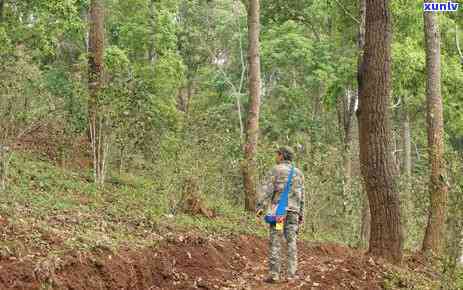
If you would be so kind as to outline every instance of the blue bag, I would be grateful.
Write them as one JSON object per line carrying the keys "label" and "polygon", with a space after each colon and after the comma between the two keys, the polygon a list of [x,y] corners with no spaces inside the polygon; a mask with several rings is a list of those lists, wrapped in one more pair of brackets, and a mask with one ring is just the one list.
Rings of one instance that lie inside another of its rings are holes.
{"label": "blue bag", "polygon": [[267,214],[264,218],[265,222],[271,225],[275,225],[277,222],[281,222],[284,221],[286,214],[286,209],[288,205],[288,196],[292,186],[292,180],[294,172],[294,166],[292,166],[289,174],[287,183],[285,185],[284,190],[281,195],[280,198],[275,214]]}

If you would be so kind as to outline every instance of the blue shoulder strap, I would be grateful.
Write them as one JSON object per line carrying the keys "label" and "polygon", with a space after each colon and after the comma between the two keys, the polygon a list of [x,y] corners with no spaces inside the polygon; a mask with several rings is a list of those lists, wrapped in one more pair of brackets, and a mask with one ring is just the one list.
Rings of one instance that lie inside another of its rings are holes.
{"label": "blue shoulder strap", "polygon": [[284,216],[286,213],[286,209],[288,205],[288,196],[292,186],[292,182],[294,171],[294,165],[292,165],[292,166],[289,173],[288,180],[280,197],[280,198],[276,212],[276,216]]}

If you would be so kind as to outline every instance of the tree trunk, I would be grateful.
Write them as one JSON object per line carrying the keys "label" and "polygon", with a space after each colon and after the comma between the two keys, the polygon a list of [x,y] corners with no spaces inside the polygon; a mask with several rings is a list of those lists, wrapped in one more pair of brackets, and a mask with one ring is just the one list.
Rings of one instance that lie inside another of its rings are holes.
{"label": "tree trunk", "polygon": [[[83,5],[81,5],[80,10],[80,18],[82,22],[83,23],[89,25],[89,12],[88,8]],[[87,30],[86,32],[85,30],[85,34],[83,38],[83,43],[85,51],[86,52],[88,53],[89,49],[89,33],[91,33]]]}
{"label": "tree trunk", "polygon": [[391,41],[392,37],[391,18],[389,8],[389,0],[366,0],[365,48],[363,60],[360,71],[359,102],[359,109],[358,113],[361,169],[370,206],[371,222],[369,253],[384,258],[394,263],[400,263],[402,259],[402,244],[399,195],[396,180],[396,168],[392,154],[390,114],[388,109],[391,91]]}
{"label": "tree trunk", "polygon": [[88,57],[89,69],[88,73],[89,85],[89,116],[90,138],[93,156],[94,177],[97,184],[101,186],[104,182],[105,158],[107,147],[104,129],[105,120],[98,101],[98,97],[103,86],[104,44],[104,9],[102,0],[92,0],[90,4],[90,17],[89,25],[90,29],[89,38],[89,50]]}
{"label": "tree trunk", "polygon": [[366,0],[360,0],[360,22],[359,26],[358,45],[359,53],[358,64],[359,69],[361,64],[362,63],[364,50],[365,42],[365,31],[366,11]]}
{"label": "tree trunk", "polygon": [[151,0],[150,3],[150,17],[149,22],[151,30],[150,32],[151,32],[148,49],[148,59],[150,63],[154,63],[156,57],[155,44],[156,24],[156,8],[155,1],[157,0]]}
{"label": "tree trunk", "polygon": [[361,215],[362,221],[360,232],[360,236],[359,247],[365,250],[368,246],[368,242],[370,238],[370,228],[371,218],[370,214],[368,198],[366,194],[364,192],[363,194],[362,207],[362,211]]}
{"label": "tree trunk", "polygon": [[8,170],[8,165],[10,157],[9,147],[5,145],[0,145],[0,192],[1,192],[5,191],[7,186]]}
{"label": "tree trunk", "polygon": [[410,214],[413,210],[413,204],[411,199],[412,179],[412,169],[411,146],[411,133],[409,115],[406,105],[404,103],[401,110],[402,128],[402,142],[401,147],[403,152],[402,157],[402,177],[403,183],[401,199],[402,197],[402,212],[403,236],[405,242],[407,240],[408,226],[409,226]]}
{"label": "tree trunk", "polygon": [[244,147],[245,160],[243,161],[242,170],[244,181],[244,186],[246,195],[245,202],[245,208],[250,211],[255,211],[256,195],[256,180],[257,170],[256,157],[258,141],[259,127],[259,119],[261,96],[261,82],[260,59],[260,45],[259,41],[260,29],[260,7],[259,0],[250,0],[248,6],[248,39],[249,43],[248,47],[249,79],[249,91],[250,99],[247,119],[246,138],[246,143]]}
{"label": "tree trunk", "polygon": [[2,23],[4,18],[4,0],[0,0],[0,23]]}
{"label": "tree trunk", "polygon": [[124,171],[125,167],[125,159],[126,153],[125,155],[126,150],[126,146],[124,142],[123,144],[120,145],[119,156],[119,172],[120,176]]}
{"label": "tree trunk", "polygon": [[190,101],[194,93],[194,88],[195,84],[194,80],[187,80],[187,83],[185,87],[181,87],[178,92],[177,99],[177,109],[182,112],[187,113],[188,113],[189,109]]}
{"label": "tree trunk", "polygon": [[243,120],[242,115],[242,111],[241,98],[247,69],[244,54],[242,35],[242,29],[241,25],[239,9],[240,5],[240,1],[234,0],[234,6],[233,11],[238,29],[238,33],[239,37],[238,38],[239,44],[240,60],[241,70],[239,87],[237,92],[235,92],[236,104],[238,115],[239,120],[240,136],[240,145],[243,146],[245,141],[244,128]]}
{"label": "tree trunk", "polygon": [[462,70],[463,68],[463,54],[462,50],[460,46],[460,41],[458,29],[458,25],[459,24],[455,23],[455,40],[457,48],[458,53],[460,57],[460,61],[462,65]]}
{"label": "tree trunk", "polygon": [[322,105],[323,97],[325,93],[325,85],[323,81],[320,81],[315,95],[314,96],[313,101],[312,120],[320,120],[320,118],[322,111],[323,106]]}
{"label": "tree trunk", "polygon": [[[343,166],[344,170],[343,183],[343,195],[344,205],[346,204],[345,201],[349,196],[351,191],[352,177],[352,156],[351,152],[352,148],[352,140],[353,122],[355,114],[355,110],[357,103],[357,93],[348,88],[345,93],[339,104],[338,112],[340,115],[339,119],[340,125],[343,129],[343,136],[342,141],[344,145],[343,156]],[[345,212],[345,205],[342,210]]]}
{"label": "tree trunk", "polygon": [[426,85],[427,103],[428,148],[430,172],[431,172],[429,188],[431,201],[430,206],[427,226],[423,242],[423,252],[431,252],[438,256],[442,254],[445,229],[445,223],[447,208],[447,190],[445,180],[445,172],[443,156],[444,152],[444,146],[443,137],[444,133],[443,124],[443,107],[441,93],[440,48],[440,38],[437,15],[434,13],[424,12],[426,51],[427,83]]}
{"label": "tree trunk", "polygon": [[[371,222],[369,203],[364,184],[362,184],[364,190],[362,190],[363,199],[362,204],[362,215],[360,232],[359,247],[362,248],[367,248],[370,235],[370,220]],[[360,87],[360,71],[363,60],[365,41],[365,32],[366,10],[366,0],[360,0],[359,7],[360,22],[359,26],[358,45],[358,53],[359,53],[357,66],[358,82],[358,87]]]}
{"label": "tree trunk", "polygon": [[403,170],[406,180],[406,184],[407,190],[409,190],[411,186],[412,169],[411,148],[411,133],[409,115],[405,108],[404,107],[402,114],[403,114],[402,119],[403,125],[402,129],[403,135],[403,148],[404,152],[403,157]]}

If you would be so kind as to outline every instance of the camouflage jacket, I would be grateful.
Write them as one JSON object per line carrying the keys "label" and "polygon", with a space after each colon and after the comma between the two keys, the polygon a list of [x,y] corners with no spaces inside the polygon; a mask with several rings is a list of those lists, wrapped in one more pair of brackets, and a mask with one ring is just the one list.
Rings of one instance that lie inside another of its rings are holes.
{"label": "camouflage jacket", "polygon": [[[280,196],[288,180],[288,176],[292,165],[289,161],[282,161],[282,162],[273,167],[265,178],[264,182],[258,192],[257,210],[266,209],[270,213],[272,206],[278,204]],[[304,186],[304,178],[303,174],[299,169],[295,168],[292,183],[292,188],[288,195],[288,204],[287,211],[299,213],[303,218],[304,214],[305,197]]]}

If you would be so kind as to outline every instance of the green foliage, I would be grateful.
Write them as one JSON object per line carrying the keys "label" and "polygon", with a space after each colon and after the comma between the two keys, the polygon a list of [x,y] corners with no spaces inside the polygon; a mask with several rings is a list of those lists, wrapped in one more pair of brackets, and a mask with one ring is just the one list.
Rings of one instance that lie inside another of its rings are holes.
{"label": "green foliage", "polygon": [[52,99],[46,88],[43,75],[38,66],[34,64],[31,58],[29,50],[22,46],[17,46],[15,50],[2,66],[0,73],[0,78],[2,81],[0,84],[0,121],[2,124],[2,133],[0,136],[0,143],[9,145],[17,141],[16,138],[28,132],[33,125],[39,121],[49,117],[50,113],[61,105],[59,100]]}
{"label": "green foliage", "polygon": [[13,47],[12,42],[7,33],[5,28],[2,26],[0,26],[0,41],[1,49],[0,51],[1,55],[0,60],[2,61],[2,65],[6,65],[5,64],[4,62],[8,60],[9,56],[13,55]]}
{"label": "green foliage", "polygon": [[413,38],[408,38],[403,41],[393,43],[393,70],[402,72],[393,75],[393,90],[394,94],[407,99],[409,108],[420,108],[424,103],[422,99],[416,97],[424,95],[425,83],[424,84],[425,76],[425,52],[421,49],[421,44],[416,42]]}
{"label": "green foliage", "polygon": [[[303,28],[293,21],[288,21],[279,26],[273,27],[264,35],[263,39],[262,58],[264,59],[267,66],[274,66],[282,69],[289,66],[293,66],[297,69],[302,69],[311,62],[312,56],[312,50],[313,44],[311,39],[305,36]],[[271,67],[270,67],[265,70],[271,70]]]}
{"label": "green foliage", "polygon": [[56,98],[61,100],[63,104],[63,109],[67,120],[67,124],[72,132],[81,133],[87,128],[87,105],[86,100],[87,100],[85,88],[63,67],[52,67],[44,73],[45,82],[47,91]]}
{"label": "green foliage", "polygon": [[392,268],[387,274],[384,284],[383,288],[387,290],[400,289],[406,289],[429,290],[438,289],[440,284],[436,281],[431,279],[422,273],[417,273],[409,270],[405,270],[397,268]]}

